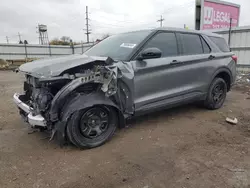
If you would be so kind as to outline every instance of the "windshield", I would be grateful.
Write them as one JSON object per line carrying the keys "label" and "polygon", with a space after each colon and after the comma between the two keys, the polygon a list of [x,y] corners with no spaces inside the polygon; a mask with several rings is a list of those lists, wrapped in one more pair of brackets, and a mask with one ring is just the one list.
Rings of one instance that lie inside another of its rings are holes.
{"label": "windshield", "polygon": [[110,57],[116,60],[126,60],[133,50],[150,32],[149,30],[144,30],[146,31],[141,31],[126,33],[114,35],[107,38],[94,46],[84,53],[85,54],[89,56],[99,56]]}

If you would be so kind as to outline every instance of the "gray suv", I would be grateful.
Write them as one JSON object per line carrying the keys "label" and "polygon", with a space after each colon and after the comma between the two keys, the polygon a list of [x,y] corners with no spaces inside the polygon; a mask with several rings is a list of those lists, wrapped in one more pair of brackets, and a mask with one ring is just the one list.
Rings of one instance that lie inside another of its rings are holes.
{"label": "gray suv", "polygon": [[121,128],[125,125],[126,119],[154,111],[196,101],[202,102],[207,109],[217,109],[222,106],[236,76],[236,67],[237,57],[230,50],[224,39],[220,36],[215,34],[181,29],[165,28],[159,29],[138,31],[114,35],[95,45],[83,54],[39,60],[21,65],[18,70],[25,74],[24,90],[23,94],[14,93],[14,101],[18,107],[20,114],[32,127],[47,131],[61,143],[68,141],[80,148],[91,148],[99,146],[111,138],[117,127]]}

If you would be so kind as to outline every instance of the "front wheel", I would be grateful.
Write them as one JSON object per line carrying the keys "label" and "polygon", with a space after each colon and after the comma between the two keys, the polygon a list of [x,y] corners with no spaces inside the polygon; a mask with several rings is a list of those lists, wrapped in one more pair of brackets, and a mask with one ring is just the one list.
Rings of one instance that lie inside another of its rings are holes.
{"label": "front wheel", "polygon": [[226,98],[227,90],[227,85],[223,78],[215,78],[211,84],[208,92],[207,97],[204,103],[205,107],[212,110],[217,109],[219,109],[223,104]]}
{"label": "front wheel", "polygon": [[118,122],[117,114],[114,108],[106,106],[95,106],[79,111],[74,112],[68,122],[66,132],[67,132],[67,136],[71,143],[75,145],[80,148],[93,148],[102,145],[112,137],[116,129]]}

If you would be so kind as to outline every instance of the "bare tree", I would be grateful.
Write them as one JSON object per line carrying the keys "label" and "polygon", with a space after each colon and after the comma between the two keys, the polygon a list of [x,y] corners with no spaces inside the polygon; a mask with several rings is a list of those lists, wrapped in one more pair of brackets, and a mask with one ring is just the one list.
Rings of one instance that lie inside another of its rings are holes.
{"label": "bare tree", "polygon": [[104,34],[101,39],[102,40],[103,40],[109,37],[111,35],[108,33],[106,34]]}
{"label": "bare tree", "polygon": [[54,38],[54,39],[50,41],[50,45],[70,45],[72,40],[71,41],[70,37],[66,36],[62,36],[60,39],[60,41],[58,38]]}
{"label": "bare tree", "polygon": [[66,42],[70,43],[71,38],[67,36],[62,36],[60,40],[64,42]]}

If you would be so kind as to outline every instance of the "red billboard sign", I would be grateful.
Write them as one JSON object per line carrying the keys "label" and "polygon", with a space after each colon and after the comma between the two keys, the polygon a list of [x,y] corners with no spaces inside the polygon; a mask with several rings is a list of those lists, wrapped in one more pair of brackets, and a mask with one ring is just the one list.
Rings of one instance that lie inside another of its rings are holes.
{"label": "red billboard sign", "polygon": [[220,1],[210,0],[204,0],[203,5],[203,15],[201,29],[210,29],[229,28],[230,26],[230,18],[232,18],[232,27],[235,27],[239,25],[240,6],[233,4]]}

